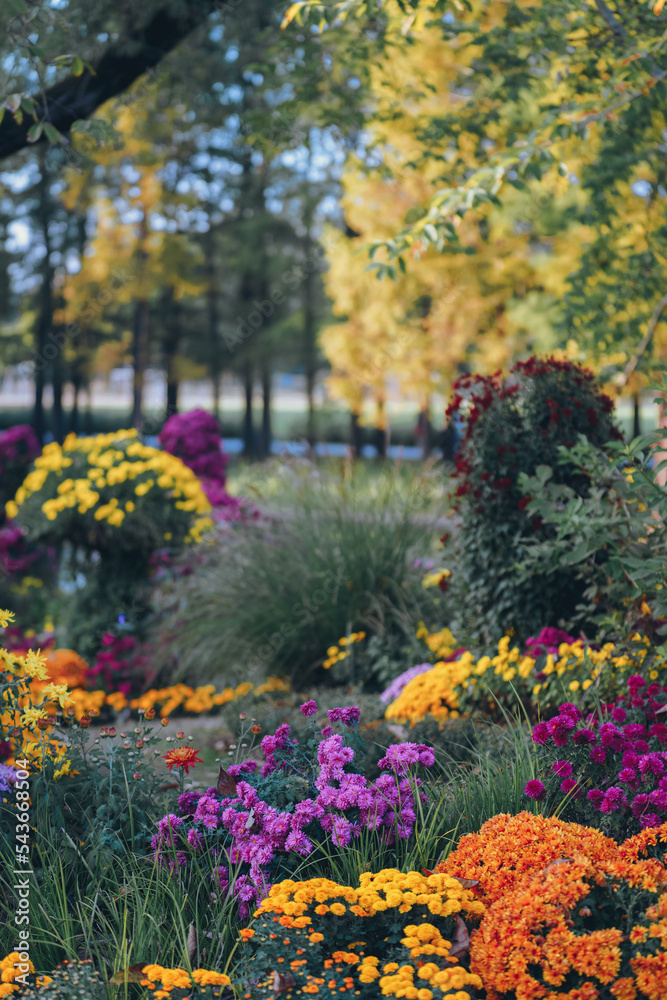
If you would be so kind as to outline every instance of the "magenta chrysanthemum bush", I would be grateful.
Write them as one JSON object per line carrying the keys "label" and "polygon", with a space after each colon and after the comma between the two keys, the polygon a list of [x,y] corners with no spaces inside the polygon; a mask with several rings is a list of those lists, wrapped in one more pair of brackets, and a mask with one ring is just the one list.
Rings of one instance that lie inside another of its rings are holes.
{"label": "magenta chrysanthemum bush", "polygon": [[598,827],[617,836],[627,836],[645,828],[659,825],[667,819],[667,728],[664,714],[667,703],[667,688],[655,682],[648,684],[639,674],[628,678],[626,693],[615,702],[602,705],[600,712],[584,716],[578,707],[570,703],[561,704],[557,715],[536,725],[533,730],[533,740],[537,747],[541,775],[526,784],[525,794],[554,808],[558,807],[561,818]]}
{"label": "magenta chrysanthemum bush", "polygon": [[[261,742],[264,764],[249,760],[230,767],[228,772],[237,784],[233,794],[219,795],[214,787],[201,794],[187,792],[178,799],[178,814],[169,814],[160,821],[151,842],[158,859],[176,871],[205,857],[211,861],[211,898],[234,891],[243,917],[265,896],[271,883],[294,868],[293,862],[312,855],[320,846],[327,850],[347,847],[364,832],[376,832],[384,845],[411,838],[417,816],[417,797],[425,798],[417,770],[434,765],[434,751],[428,746],[406,742],[390,746],[378,765],[381,774],[372,781],[355,768],[363,744],[358,732],[359,709],[353,706],[328,712],[330,721],[341,724],[341,732],[313,727],[312,737],[302,744],[293,738],[289,725],[284,724]],[[276,804],[288,781],[291,801],[284,809]]]}

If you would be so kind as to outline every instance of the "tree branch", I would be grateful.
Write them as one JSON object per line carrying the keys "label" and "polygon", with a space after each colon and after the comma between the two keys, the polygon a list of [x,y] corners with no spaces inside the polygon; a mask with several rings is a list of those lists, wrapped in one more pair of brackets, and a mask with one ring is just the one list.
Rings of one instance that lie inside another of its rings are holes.
{"label": "tree branch", "polygon": [[605,22],[614,34],[618,37],[623,38],[627,38],[627,33],[620,21],[609,8],[603,0],[595,0],[597,8]]}
{"label": "tree branch", "polygon": [[[212,11],[221,6],[218,0],[188,0],[179,13],[175,13],[171,4],[157,10],[148,23],[133,35],[129,35],[110,46],[94,66],[95,74],[87,70],[78,77],[71,76],[54,85],[42,95],[34,97],[37,119],[51,124],[62,133],[67,133],[75,121],[87,118],[108,100],[123,93],[144,73],[155,66],[188,34],[202,23]],[[32,115],[25,115],[21,124],[17,123],[11,115],[6,114],[0,126],[0,160],[12,155],[28,145],[28,131],[34,123]]]}
{"label": "tree branch", "polygon": [[665,295],[659,301],[654,310],[648,325],[646,332],[639,345],[635,353],[627,365],[619,382],[619,388],[624,388],[633,373],[637,367],[640,360],[651,342],[655,330],[663,312],[667,306],[667,295]]}

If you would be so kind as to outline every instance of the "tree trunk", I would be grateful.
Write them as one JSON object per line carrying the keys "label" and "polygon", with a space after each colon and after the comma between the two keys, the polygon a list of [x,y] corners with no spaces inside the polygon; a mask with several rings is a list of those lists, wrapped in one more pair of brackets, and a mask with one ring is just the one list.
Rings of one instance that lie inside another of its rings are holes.
{"label": "tree trunk", "polygon": [[262,422],[261,452],[263,457],[268,457],[271,453],[272,434],[271,419],[271,401],[272,381],[270,365],[270,360],[266,358],[262,372],[262,387],[263,399]]}
{"label": "tree trunk", "polygon": [[425,461],[430,455],[432,450],[433,436],[428,404],[425,405],[420,412],[418,425],[419,429],[419,442],[422,452],[422,457]]}
{"label": "tree trunk", "polygon": [[[310,268],[306,266],[303,284],[304,348],[304,360],[306,384],[307,408],[307,441],[312,448],[316,441],[314,397],[316,353],[316,329],[314,299],[315,287],[314,289],[315,275]],[[308,194],[305,201],[303,221],[306,231],[304,242],[304,254],[307,262],[313,252],[313,241],[311,235],[312,220],[314,203]]]}
{"label": "tree trunk", "polygon": [[148,305],[146,299],[138,299],[135,304],[133,332],[133,385],[132,426],[140,432],[142,427],[142,417],[143,397],[148,350]]}
{"label": "tree trunk", "polygon": [[210,366],[212,385],[212,397],[213,415],[220,421],[220,394],[222,369],[220,345],[218,334],[219,322],[218,302],[216,285],[217,279],[215,256],[214,229],[210,228],[206,245],[207,300],[208,314],[208,335],[210,347]]}
{"label": "tree trunk", "polygon": [[360,458],[362,454],[363,444],[363,431],[359,422],[359,413],[351,412],[351,445],[352,457],[356,459]]}
{"label": "tree trunk", "polygon": [[168,375],[166,390],[166,410],[165,419],[169,419],[169,417],[179,412],[178,409],[179,383],[175,376],[169,377]]}
{"label": "tree trunk", "polygon": [[384,460],[387,454],[388,438],[388,434],[385,404],[384,399],[378,399],[376,406],[377,413],[375,431],[375,442],[378,459]]}
{"label": "tree trunk", "polygon": [[255,440],[253,420],[253,369],[250,362],[246,362],[244,369],[245,405],[245,409],[243,431],[243,439],[244,445],[243,452],[246,458],[253,459],[255,456]]}
{"label": "tree trunk", "polygon": [[80,375],[75,374],[72,381],[73,389],[73,397],[72,408],[70,412],[69,427],[71,433],[78,434],[80,429],[80,407],[79,398],[82,386],[82,380]]}
{"label": "tree trunk", "polygon": [[40,154],[40,179],[38,183],[39,213],[39,220],[45,252],[42,263],[39,316],[35,327],[34,342],[34,385],[35,391],[33,415],[33,427],[41,445],[45,431],[45,419],[43,401],[43,395],[45,384],[45,370],[49,362],[54,360],[59,352],[59,347],[53,343],[47,344],[47,337],[53,326],[53,270],[50,262],[51,252],[51,241],[49,231],[49,224],[51,216],[51,204],[46,163],[46,149],[41,149]]}
{"label": "tree trunk", "polygon": [[56,356],[53,361],[52,374],[53,397],[52,414],[52,430],[54,438],[58,443],[62,443],[64,439],[64,419],[62,395],[63,395],[63,375],[62,350],[58,349]]}
{"label": "tree trunk", "polygon": [[640,395],[638,392],[633,395],[633,438],[639,437],[641,434]]}

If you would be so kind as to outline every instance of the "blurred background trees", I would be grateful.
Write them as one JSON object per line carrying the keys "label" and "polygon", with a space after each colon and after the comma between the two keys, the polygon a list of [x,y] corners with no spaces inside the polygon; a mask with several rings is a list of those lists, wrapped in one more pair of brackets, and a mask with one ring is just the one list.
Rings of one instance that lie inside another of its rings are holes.
{"label": "blurred background trees", "polygon": [[[532,8],[481,0],[462,7],[432,0],[367,5],[177,0],[121,5],[11,1],[3,18],[4,106],[0,124],[1,190],[0,367],[31,379],[31,420],[38,435],[90,430],[96,419],[90,388],[119,369],[131,369],[131,390],[115,419],[154,435],[181,403],[183,384],[198,384],[211,409],[223,417],[230,385],[239,399],[233,422],[248,457],[268,455],[275,432],[277,374],[299,376],[302,436],[311,443],[324,434],[315,392],[324,377],[328,411],[349,412],[350,429],[337,429],[359,447],[362,424],[372,425],[378,452],[385,452],[399,400],[427,453],[453,380],[464,371],[491,372],[536,351],[555,351],[590,364],[635,401],[634,430],[639,424],[639,399],[664,354],[662,265],[666,254],[663,14],[635,4],[581,6],[558,0]],[[147,379],[158,372],[164,385],[159,408],[147,404]]]}

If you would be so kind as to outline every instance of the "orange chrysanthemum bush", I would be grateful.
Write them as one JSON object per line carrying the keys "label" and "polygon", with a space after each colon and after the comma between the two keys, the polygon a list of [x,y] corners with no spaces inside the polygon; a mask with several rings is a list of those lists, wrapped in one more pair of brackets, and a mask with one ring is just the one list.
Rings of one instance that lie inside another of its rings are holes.
{"label": "orange chrysanthemum bush", "polygon": [[619,846],[595,829],[523,813],[517,817],[497,816],[485,824],[478,834],[466,836],[440,869],[451,875],[478,882],[475,891],[487,905],[486,912],[471,937],[470,970],[482,977],[486,999],[539,1000],[546,998],[563,1000],[662,1000],[667,996],[667,856],[667,825],[647,830]]}
{"label": "orange chrysanthemum bush", "polygon": [[593,827],[588,827],[522,811],[520,815],[498,814],[484,824],[479,832],[462,837],[456,849],[434,871],[478,882],[476,893],[488,906],[516,888],[520,881],[543,870],[549,864],[578,852],[594,863],[615,859],[618,852],[618,844]]}
{"label": "orange chrysanthemum bush", "polygon": [[360,997],[404,997],[408,1000],[431,1000],[445,995],[451,1000],[470,1000],[482,986],[482,980],[466,968],[468,937],[465,920],[481,916],[485,908],[459,880],[443,874],[402,873],[395,868],[376,873],[362,873],[357,887],[345,886],[321,877],[302,882],[287,880],[274,885],[256,912],[255,927],[241,932],[251,951],[252,969],[264,971],[270,977],[263,989],[275,988],[276,976],[289,997],[292,991],[328,996],[346,991]]}

